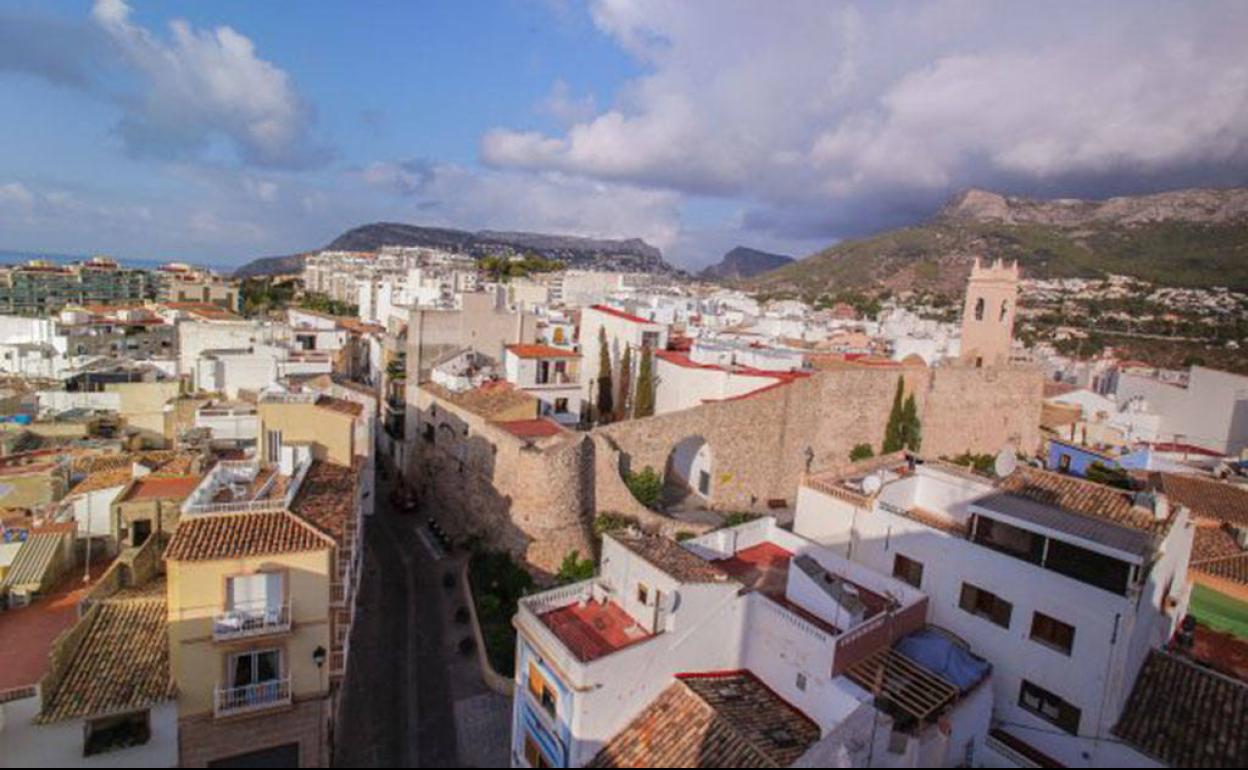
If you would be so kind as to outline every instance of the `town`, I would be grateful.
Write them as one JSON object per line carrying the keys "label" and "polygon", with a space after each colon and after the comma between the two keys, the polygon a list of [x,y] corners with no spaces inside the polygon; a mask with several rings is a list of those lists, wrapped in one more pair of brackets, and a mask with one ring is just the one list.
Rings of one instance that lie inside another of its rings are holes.
{"label": "town", "polygon": [[1014,334],[1035,309],[1085,298],[1089,283],[1029,281],[1015,262],[977,259],[949,321],[890,297],[865,314],[846,302],[819,308],[679,276],[572,269],[527,255],[481,259],[426,247],[386,246],[374,252],[309,253],[300,272],[240,281],[180,262],[143,270],[100,257],[69,265],[35,261],[4,268],[0,585],[0,764],[81,766],[438,765],[509,766],[1233,766],[1248,752],[1248,422],[1248,377],[1198,366],[1172,371],[1103,351],[1083,358]]}

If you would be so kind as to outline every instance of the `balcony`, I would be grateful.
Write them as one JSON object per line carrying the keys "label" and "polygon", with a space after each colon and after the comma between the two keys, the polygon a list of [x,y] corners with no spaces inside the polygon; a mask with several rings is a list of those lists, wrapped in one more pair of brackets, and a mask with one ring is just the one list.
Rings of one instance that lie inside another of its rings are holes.
{"label": "balcony", "polygon": [[214,617],[213,630],[213,641],[230,641],[261,636],[288,633],[291,629],[291,614],[289,602],[278,606],[236,607],[218,614]]}
{"label": "balcony", "polygon": [[214,693],[214,717],[226,717],[256,712],[283,706],[289,706],[292,702],[290,678],[286,678],[233,688],[217,688]]}

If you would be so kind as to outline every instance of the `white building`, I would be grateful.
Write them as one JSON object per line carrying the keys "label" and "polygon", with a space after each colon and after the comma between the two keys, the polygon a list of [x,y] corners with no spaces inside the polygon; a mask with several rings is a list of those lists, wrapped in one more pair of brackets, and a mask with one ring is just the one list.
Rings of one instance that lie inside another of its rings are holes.
{"label": "white building", "polygon": [[515,344],[505,347],[503,366],[507,381],[537,398],[540,403],[541,416],[550,418],[562,424],[571,425],[579,422],[583,415],[583,393],[580,380],[581,354],[564,349],[540,344]]}
{"label": "white building", "polygon": [[[653,351],[663,351],[667,346],[669,332],[666,326],[605,305],[595,305],[582,310],[579,339],[583,363],[582,382],[586,395],[591,401],[596,396],[595,387],[599,376],[600,354],[600,330],[605,334],[613,375],[617,374],[625,348],[631,348],[634,371],[632,381],[636,381],[636,370],[643,347],[648,347]],[[613,382],[618,384],[619,380],[617,375]]]}
{"label": "white building", "polygon": [[698,406],[704,403],[743,397],[759,391],[787,383],[798,377],[807,375],[803,372],[773,371],[738,365],[698,362],[693,355],[675,351],[660,351],[655,354],[655,414],[662,414]]}
{"label": "white building", "polygon": [[1160,377],[1145,376],[1126,371],[1119,374],[1116,397],[1120,410],[1134,409],[1136,413],[1157,416],[1157,436],[1128,435],[1128,439],[1153,441],[1154,440],[1190,444],[1225,454],[1238,454],[1248,447],[1248,377],[1195,366],[1190,371],[1186,385],[1171,384]]}
{"label": "white building", "polygon": [[[897,579],[882,576],[782,529],[768,517],[678,544],[670,539],[627,532],[604,536],[600,574],[593,579],[521,599],[517,617],[518,643],[511,760],[518,767],[645,766],[923,766],[955,764],[985,741],[992,704],[989,669],[950,640],[924,631],[928,597]],[[939,673],[894,653],[893,644],[916,644],[962,665],[959,687]],[[868,687],[889,695],[908,687],[914,697],[890,706],[875,702]]]}
{"label": "white building", "polygon": [[[1169,506],[1164,496],[1140,496],[1070,477],[1024,467],[995,482],[952,466],[923,464],[912,467],[894,456],[866,463],[849,472],[812,477],[799,491],[794,531],[880,574],[897,576],[931,597],[929,621],[955,634],[993,665],[994,715],[999,735],[989,748],[1003,757],[1024,745],[1067,766],[1111,766],[1126,760],[1112,734],[1145,659],[1169,640],[1186,611],[1190,588],[1186,575],[1194,531],[1185,508]],[[1128,764],[1149,763],[1137,755]]]}

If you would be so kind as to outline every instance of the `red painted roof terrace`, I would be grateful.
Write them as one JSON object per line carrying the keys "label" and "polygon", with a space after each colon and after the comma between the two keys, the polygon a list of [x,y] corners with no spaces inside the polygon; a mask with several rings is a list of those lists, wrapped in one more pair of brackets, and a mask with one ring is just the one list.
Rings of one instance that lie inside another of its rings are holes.
{"label": "red painted roof terrace", "polygon": [[581,662],[590,662],[606,656],[637,643],[647,640],[653,636],[639,625],[621,608],[612,601],[601,603],[590,601],[583,605],[576,603],[547,612],[540,616],[541,620]]}

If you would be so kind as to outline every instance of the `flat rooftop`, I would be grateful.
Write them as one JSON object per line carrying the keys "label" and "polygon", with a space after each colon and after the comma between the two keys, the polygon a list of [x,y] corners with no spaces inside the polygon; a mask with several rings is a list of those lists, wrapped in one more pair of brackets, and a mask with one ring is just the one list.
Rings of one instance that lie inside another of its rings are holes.
{"label": "flat rooftop", "polygon": [[[715,561],[715,565],[752,590],[760,593],[833,635],[846,629],[838,629],[822,618],[790,601],[787,596],[788,576],[794,556],[791,552],[773,543],[766,542],[740,550],[731,558]],[[847,579],[838,575],[843,582],[855,588],[858,596],[866,607],[865,618],[872,618],[887,607],[886,599]]]}
{"label": "flat rooftop", "polygon": [[575,603],[546,612],[540,616],[541,620],[581,662],[591,662],[637,643],[647,640],[653,636],[639,625],[629,614],[612,601],[600,603],[589,601],[583,604]]}

